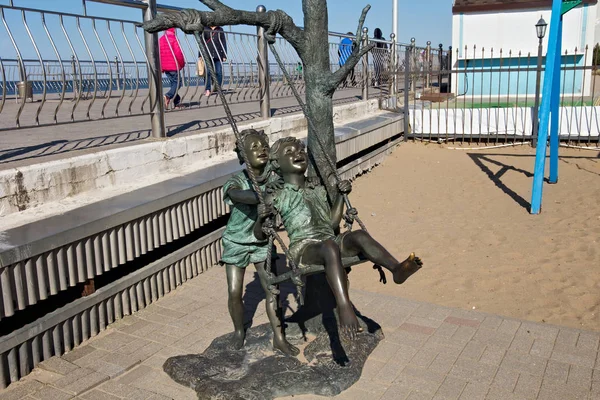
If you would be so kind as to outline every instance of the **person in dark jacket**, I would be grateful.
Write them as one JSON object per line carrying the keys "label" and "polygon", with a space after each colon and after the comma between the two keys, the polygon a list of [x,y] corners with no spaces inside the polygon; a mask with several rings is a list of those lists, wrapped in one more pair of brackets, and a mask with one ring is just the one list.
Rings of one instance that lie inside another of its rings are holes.
{"label": "person in dark jacket", "polygon": [[376,28],[374,31],[374,38],[376,41],[376,47],[372,50],[374,67],[375,68],[374,85],[377,86],[385,84],[387,80],[388,71],[387,71],[389,60],[389,55],[387,43],[381,42],[385,40],[385,39],[380,28]]}
{"label": "person in dark jacket", "polygon": [[[206,27],[203,33],[203,37],[207,47],[208,52],[212,60],[215,70],[219,85],[222,85],[223,79],[223,75],[222,62],[225,62],[227,58],[227,47],[225,34],[223,28],[216,26]],[[211,75],[207,68],[205,83],[205,96],[210,96],[211,92]]]}

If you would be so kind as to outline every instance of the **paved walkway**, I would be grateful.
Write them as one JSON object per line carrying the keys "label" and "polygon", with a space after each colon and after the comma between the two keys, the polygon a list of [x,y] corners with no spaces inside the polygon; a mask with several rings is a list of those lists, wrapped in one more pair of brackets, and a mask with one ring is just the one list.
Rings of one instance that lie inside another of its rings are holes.
{"label": "paved walkway", "polygon": [[[70,157],[126,146],[151,140],[151,124],[149,115],[126,116],[117,118],[95,119],[88,122],[83,114],[73,123],[5,130],[0,132],[0,169],[17,168],[32,164]],[[212,95],[208,101],[197,102],[182,110],[170,111],[165,114],[165,125],[169,137],[193,134],[227,127],[229,124],[222,106],[216,95]],[[260,103],[252,96],[247,100],[236,98],[231,107],[234,118],[239,125],[260,118]],[[289,96],[271,99],[271,112],[273,117],[302,112],[294,98]],[[352,89],[338,90],[334,95],[334,105],[343,104],[360,101],[361,89]],[[0,112],[0,129],[14,126],[14,119],[18,110],[12,102],[9,107]],[[29,114],[23,114],[23,126],[32,125],[38,105],[27,103]],[[54,109],[51,105],[43,109],[42,117],[51,122],[51,116]],[[369,95],[374,98],[379,95],[379,91],[373,88]],[[59,121],[70,121],[65,116]],[[80,105],[81,113],[87,108]]]}
{"label": "paved walkway", "polygon": [[[504,318],[475,311],[454,309],[352,289],[351,296],[358,310],[382,325],[386,337],[370,357],[359,382],[336,398],[343,399],[558,399],[600,399],[600,357],[598,353],[600,333],[584,331]],[[31,374],[0,393],[0,399],[86,399],[196,399],[195,392],[177,384],[162,371],[162,365],[169,356],[202,352],[214,338],[230,331],[231,325],[227,311],[225,274],[222,268],[215,267],[172,292],[147,308],[112,325],[100,335],[61,357],[55,357],[42,363]],[[255,325],[267,322],[261,290],[248,272],[245,300]],[[295,396],[294,399],[310,399],[316,396]],[[287,298],[294,305],[292,295]]]}

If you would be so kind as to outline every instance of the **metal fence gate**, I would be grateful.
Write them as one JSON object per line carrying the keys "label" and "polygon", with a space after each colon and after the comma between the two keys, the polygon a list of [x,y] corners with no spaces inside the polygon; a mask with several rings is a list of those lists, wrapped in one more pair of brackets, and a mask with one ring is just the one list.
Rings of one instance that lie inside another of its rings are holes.
{"label": "metal fence gate", "polygon": [[[413,45],[398,45],[395,74],[396,84],[395,91],[407,116],[406,127],[407,139],[417,140],[473,142],[487,144],[535,142],[534,122],[535,115],[536,84],[538,75],[543,82],[544,67],[539,68],[537,55],[509,50],[480,48],[476,46],[457,49],[432,48],[430,44],[424,49]],[[587,47],[583,51],[579,49],[566,50],[562,56],[561,71],[561,96],[559,122],[559,133],[561,141],[586,146],[597,146],[600,141],[600,82],[597,86],[597,68],[592,62],[592,50]]]}

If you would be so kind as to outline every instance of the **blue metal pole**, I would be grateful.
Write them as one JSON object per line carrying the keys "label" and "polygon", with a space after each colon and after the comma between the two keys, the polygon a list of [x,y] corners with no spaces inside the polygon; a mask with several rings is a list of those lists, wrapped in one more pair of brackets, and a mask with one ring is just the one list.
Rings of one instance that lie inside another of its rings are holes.
{"label": "blue metal pole", "polygon": [[558,182],[558,162],[559,140],[559,131],[560,95],[560,90],[561,86],[560,82],[561,76],[560,70],[561,66],[562,46],[563,16],[561,16],[559,24],[559,30],[556,53],[557,53],[555,65],[551,103],[550,145],[550,168],[549,183],[553,184]]}
{"label": "blue metal pole", "polygon": [[533,179],[531,205],[530,214],[539,214],[541,210],[542,196],[547,142],[548,134],[550,106],[553,87],[553,82],[555,75],[556,58],[557,56],[556,51],[558,45],[562,0],[553,0],[552,11],[549,34],[549,40],[543,89],[542,102],[539,115],[540,120]]}

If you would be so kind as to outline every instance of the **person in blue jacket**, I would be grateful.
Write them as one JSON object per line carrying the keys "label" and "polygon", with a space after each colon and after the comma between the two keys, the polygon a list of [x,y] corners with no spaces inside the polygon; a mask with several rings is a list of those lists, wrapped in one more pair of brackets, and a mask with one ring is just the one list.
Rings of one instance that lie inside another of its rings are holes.
{"label": "person in blue jacket", "polygon": [[[351,37],[346,37],[341,40],[338,51],[339,61],[339,67],[343,66],[347,61],[349,57],[352,53],[356,46],[356,44]],[[349,81],[351,86],[355,86],[356,84],[355,78],[354,69],[352,69],[343,84],[343,87],[347,87]],[[348,32],[347,35],[353,35],[352,32]]]}

